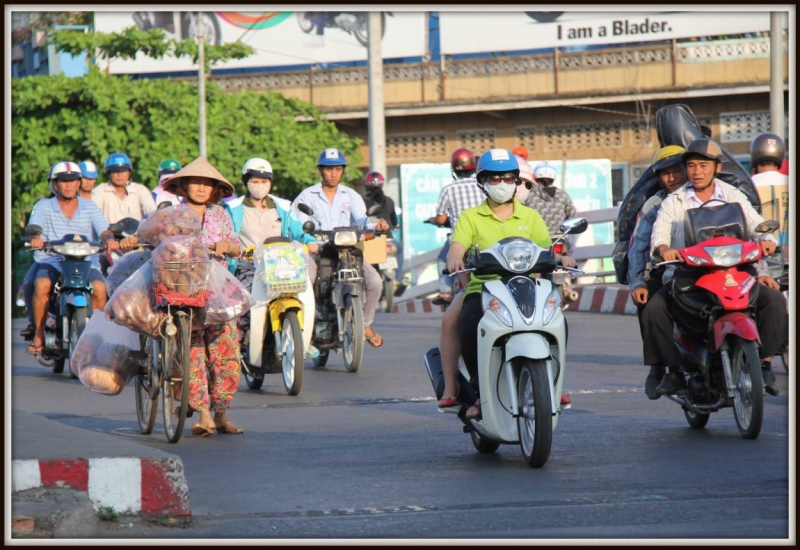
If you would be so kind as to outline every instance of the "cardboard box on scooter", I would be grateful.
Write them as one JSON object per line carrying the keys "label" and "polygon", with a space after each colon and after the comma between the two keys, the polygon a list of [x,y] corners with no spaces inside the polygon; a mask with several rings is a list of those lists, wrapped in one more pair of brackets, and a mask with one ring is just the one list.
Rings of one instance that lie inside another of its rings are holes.
{"label": "cardboard box on scooter", "polygon": [[362,249],[364,260],[370,264],[380,264],[386,262],[387,258],[387,238],[385,234],[380,236],[376,236],[374,239],[367,241],[362,241],[356,244],[356,248]]}

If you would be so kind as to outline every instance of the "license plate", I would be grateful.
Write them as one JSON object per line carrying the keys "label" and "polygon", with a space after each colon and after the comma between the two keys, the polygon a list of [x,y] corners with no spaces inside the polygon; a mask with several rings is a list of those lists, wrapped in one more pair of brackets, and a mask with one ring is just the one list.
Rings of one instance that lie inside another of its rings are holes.
{"label": "license plate", "polygon": [[386,270],[397,269],[398,266],[396,257],[388,256],[386,262],[379,264],[379,269]]}

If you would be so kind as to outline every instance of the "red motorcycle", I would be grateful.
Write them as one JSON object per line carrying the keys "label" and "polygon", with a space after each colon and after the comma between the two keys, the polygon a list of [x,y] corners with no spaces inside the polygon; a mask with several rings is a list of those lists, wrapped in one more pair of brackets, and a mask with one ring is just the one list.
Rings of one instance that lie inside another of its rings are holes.
{"label": "red motorcycle", "polygon": [[[663,262],[657,265],[679,263],[672,282],[674,341],[682,357],[682,372],[686,379],[686,395],[666,396],[682,406],[689,425],[697,430],[705,427],[712,413],[726,407],[733,407],[735,419],[741,436],[746,439],[757,439],[762,425],[764,389],[759,352],[760,339],[755,319],[755,304],[758,294],[757,273],[753,265],[762,258],[760,244],[750,241],[743,211],[737,203],[709,206],[686,211],[683,225],[686,247],[679,250],[682,260]],[[771,233],[780,227],[776,221],[766,221],[756,229],[759,234]]]}

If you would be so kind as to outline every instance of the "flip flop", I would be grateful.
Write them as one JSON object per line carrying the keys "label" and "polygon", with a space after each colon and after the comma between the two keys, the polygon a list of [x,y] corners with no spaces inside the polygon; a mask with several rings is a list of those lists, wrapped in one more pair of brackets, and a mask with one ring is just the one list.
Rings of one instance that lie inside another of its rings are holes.
{"label": "flip flop", "polygon": [[26,352],[31,355],[37,355],[43,353],[44,349],[44,346],[42,345],[37,346],[33,344],[30,344],[27,349]]}
{"label": "flip flop", "polygon": [[213,430],[209,428],[203,427],[198,423],[191,426],[191,431],[192,435],[194,435],[202,437],[206,437],[213,434]]}
{"label": "flip flop", "polygon": [[[371,327],[367,327],[364,332],[366,341],[371,345],[376,348],[380,348],[382,345],[382,337],[375,331]],[[371,335],[367,334],[367,330],[371,331]]]}
{"label": "flip flop", "polygon": [[218,433],[231,434],[243,434],[244,430],[236,426],[230,421],[226,421],[222,426],[216,426],[216,430]]}

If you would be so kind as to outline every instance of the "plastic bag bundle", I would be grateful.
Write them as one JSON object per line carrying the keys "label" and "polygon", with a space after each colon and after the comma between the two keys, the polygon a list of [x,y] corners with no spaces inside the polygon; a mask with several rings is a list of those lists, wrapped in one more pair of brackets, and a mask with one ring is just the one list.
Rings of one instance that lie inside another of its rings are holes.
{"label": "plastic bag bundle", "polygon": [[[152,255],[154,292],[157,303],[163,305],[167,303],[201,306],[207,287],[211,264],[206,248],[198,238],[191,236],[177,236],[163,239],[159,245],[154,249]],[[196,303],[186,298],[197,298]]]}
{"label": "plastic bag bundle", "polygon": [[296,242],[286,243],[266,243],[261,251],[257,251],[259,261],[256,267],[256,272],[255,276],[264,282],[268,300],[271,300],[282,294],[289,293],[296,294],[304,291],[307,284],[306,272],[309,259],[305,246]]}
{"label": "plastic bag bundle", "polygon": [[140,224],[137,233],[140,241],[157,247],[165,238],[176,236],[199,236],[202,229],[201,221],[188,205],[182,204],[157,211]]}
{"label": "plastic bag bundle", "polygon": [[129,358],[129,352],[133,350],[139,351],[139,339],[136,334],[124,327],[116,325],[105,319],[103,311],[96,310],[93,314],[77,343],[70,359],[70,367],[83,383],[93,391],[106,395],[118,395],[138,372],[139,364]]}
{"label": "plastic bag bundle", "polygon": [[136,271],[149,261],[152,254],[152,250],[143,250],[139,251],[133,251],[128,253],[123,256],[113,265],[106,278],[106,286],[108,295],[111,296],[118,287]]}
{"label": "plastic bag bundle", "polygon": [[[645,202],[659,190],[660,185],[651,165],[628,192],[620,206],[617,223],[617,244],[612,256],[618,282],[626,285],[628,264],[627,251],[635,227],[637,216]],[[660,146],[677,145],[686,148],[693,140],[705,137],[702,133],[699,121],[688,106],[681,104],[674,104],[663,107],[656,112],[656,128]],[[720,145],[723,153],[722,170],[714,177],[734,186],[744,193],[757,212],[761,211],[760,198],[748,173],[743,167],[725,148]]]}
{"label": "plastic bag bundle", "polygon": [[107,318],[117,324],[144,335],[155,337],[160,336],[160,328],[166,319],[166,313],[156,311],[151,304],[151,298],[150,289],[152,281],[152,267],[150,263],[146,263],[116,289],[106,305],[105,311]]}
{"label": "plastic bag bundle", "polygon": [[193,330],[197,330],[203,326],[213,324],[220,324],[228,322],[247,313],[254,304],[254,300],[249,292],[234,275],[221,265],[213,261],[208,282],[208,294],[205,304],[193,319]]}

